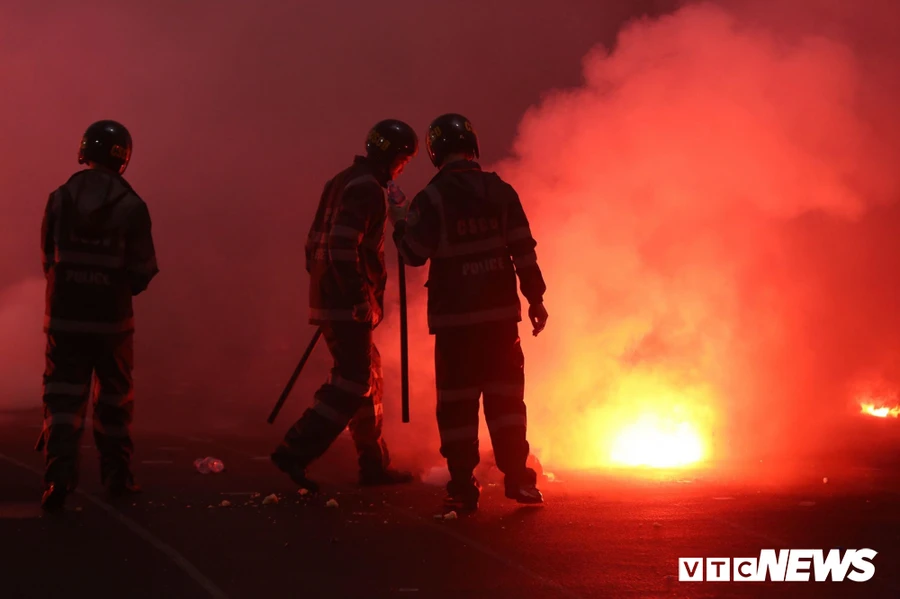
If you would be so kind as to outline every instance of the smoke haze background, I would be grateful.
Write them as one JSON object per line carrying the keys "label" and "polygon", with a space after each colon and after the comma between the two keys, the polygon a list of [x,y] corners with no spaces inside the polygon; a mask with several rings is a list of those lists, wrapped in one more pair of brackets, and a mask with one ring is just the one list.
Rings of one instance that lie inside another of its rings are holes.
{"label": "smoke haze background", "polygon": [[[896,383],[897,215],[897,116],[889,97],[896,97],[898,76],[883,67],[900,49],[896,41],[897,8],[887,3],[865,3],[860,15],[837,3],[804,2],[805,11],[770,13],[775,4],[691,5],[659,20],[634,22],[621,32],[615,53],[596,49],[584,61],[585,83],[577,88],[552,94],[525,116],[514,147],[516,156],[500,167],[527,197],[548,278],[551,321],[545,338],[525,345],[532,364],[532,420],[536,438],[551,439],[552,458],[574,455],[585,463],[596,457],[584,449],[604,441],[642,414],[698,424],[714,441],[717,456],[808,452],[836,442],[833,433],[859,405],[850,387],[866,381]],[[571,427],[571,436],[560,434],[576,414],[595,426]]]}
{"label": "smoke haze background", "polygon": [[[151,207],[161,273],[137,307],[137,425],[183,429],[215,427],[237,433],[264,419],[312,334],[307,318],[303,244],[323,183],[360,151],[367,127],[383,118],[404,118],[422,135],[430,119],[447,110],[467,114],[480,132],[483,162],[515,184],[529,213],[548,287],[549,328],[536,340],[522,324],[532,445],[543,460],[566,467],[602,464],[613,432],[644,413],[693,422],[714,439],[717,456],[747,456],[764,448],[812,451],[824,443],[855,408],[853,386],[897,383],[898,207],[899,75],[891,66],[900,53],[898,9],[889,2],[820,0],[785,3],[745,0],[675,6],[673,2],[563,3],[550,13],[542,3],[460,1],[452,14],[409,0],[374,6],[349,1],[299,7],[273,1],[252,9],[236,1],[190,4],[165,1],[130,7],[102,2],[0,8],[0,67],[9,91],[2,98],[4,236],[0,240],[0,407],[39,406],[43,287],[37,234],[47,194],[76,170],[75,149],[89,122],[113,117],[130,127],[136,146],[127,177]],[[385,362],[388,441],[396,454],[437,456],[431,340],[424,330],[424,270],[408,271],[414,423],[400,426],[395,251],[389,246],[388,320],[376,332]],[[324,346],[315,353],[272,434],[274,442],[309,402],[329,366]],[[399,182],[410,196],[434,173],[423,149]]]}

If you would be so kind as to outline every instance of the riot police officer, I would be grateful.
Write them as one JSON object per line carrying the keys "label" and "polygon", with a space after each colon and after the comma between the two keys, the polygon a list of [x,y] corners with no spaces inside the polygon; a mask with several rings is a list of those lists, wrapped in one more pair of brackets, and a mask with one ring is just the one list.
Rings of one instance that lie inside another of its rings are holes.
{"label": "riot police officer", "polygon": [[46,308],[44,328],[47,336],[46,366],[43,378],[44,425],[38,447],[46,457],[45,485],[42,504],[47,511],[59,510],[78,482],[78,452],[89,396],[92,400],[93,435],[100,455],[101,480],[114,497],[139,491],[131,469],[133,443],[130,432],[134,402],[132,381],[134,320],[132,297],[145,291],[158,270],[147,205],[123,177],[132,155],[132,139],[128,130],[118,122],[106,120],[93,123],[83,134],[77,162],[86,166],[50,195],[44,214],[42,229],[43,269],[47,281]]}

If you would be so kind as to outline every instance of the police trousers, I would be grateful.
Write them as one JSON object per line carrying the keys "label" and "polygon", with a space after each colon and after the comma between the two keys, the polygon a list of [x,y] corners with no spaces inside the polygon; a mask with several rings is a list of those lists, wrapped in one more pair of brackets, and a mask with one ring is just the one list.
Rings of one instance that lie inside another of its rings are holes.
{"label": "police trousers", "polygon": [[388,449],[382,435],[383,417],[383,377],[380,354],[373,341],[373,330],[368,324],[352,322],[329,322],[321,326],[323,336],[334,361],[329,378],[315,393],[313,404],[289,430],[280,449],[291,455],[303,468],[322,455],[348,426],[357,451],[360,470],[376,472],[388,467],[390,460]]}
{"label": "police trousers", "polygon": [[507,486],[535,483],[536,473],[525,465],[531,448],[526,439],[527,420],[524,399],[524,359],[516,322],[496,322],[474,326],[440,329],[435,332],[435,361],[437,396],[437,419],[440,435],[442,456],[446,458],[451,478],[450,486],[467,486],[479,461],[479,400],[483,396],[485,420],[489,431],[498,469],[504,473]]}
{"label": "police trousers", "polygon": [[92,426],[95,443],[100,455],[101,480],[106,483],[115,477],[130,476],[130,463],[134,448],[130,430],[133,417],[134,398],[132,373],[133,365],[133,333],[106,335],[49,332],[47,336],[45,367],[43,378],[43,430],[36,449],[43,450],[45,457],[45,482],[75,489],[79,477],[78,457],[89,398],[92,404]]}

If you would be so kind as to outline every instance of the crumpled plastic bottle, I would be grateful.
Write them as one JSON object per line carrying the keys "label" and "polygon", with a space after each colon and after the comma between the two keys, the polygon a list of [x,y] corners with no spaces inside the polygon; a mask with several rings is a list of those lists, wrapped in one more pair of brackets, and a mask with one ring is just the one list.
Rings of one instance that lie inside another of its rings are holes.
{"label": "crumpled plastic bottle", "polygon": [[224,463],[218,459],[213,457],[197,458],[194,462],[195,469],[202,474],[217,473],[221,473],[224,469]]}

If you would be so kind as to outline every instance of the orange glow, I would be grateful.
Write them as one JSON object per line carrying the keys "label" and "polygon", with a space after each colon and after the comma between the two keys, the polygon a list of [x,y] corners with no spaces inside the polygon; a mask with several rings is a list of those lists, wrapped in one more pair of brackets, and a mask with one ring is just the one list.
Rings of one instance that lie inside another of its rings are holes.
{"label": "orange glow", "polygon": [[881,418],[887,418],[889,417],[896,418],[900,417],[900,405],[892,408],[887,406],[877,406],[873,403],[862,402],[861,407],[861,413]]}
{"label": "orange glow", "polygon": [[662,468],[687,466],[699,462],[705,454],[703,441],[694,427],[689,423],[662,422],[652,414],[641,416],[638,422],[622,431],[615,441],[611,455],[612,462],[624,466]]}
{"label": "orange glow", "polygon": [[[652,469],[699,467],[713,456],[712,433],[717,414],[709,407],[714,405],[711,390],[696,386],[680,386],[667,382],[662,376],[637,371],[629,373],[619,372],[615,381],[606,391],[603,400],[589,407],[582,413],[577,425],[568,427],[565,443],[543,445],[541,458],[575,469],[616,468],[645,468]],[[535,439],[542,440],[547,437],[541,422],[535,422]],[[575,385],[562,394],[572,397],[579,386]],[[587,370],[581,376],[596,376],[595,372]],[[551,435],[559,435],[561,430],[550,430]],[[555,446],[555,451],[551,453],[545,450]]]}

